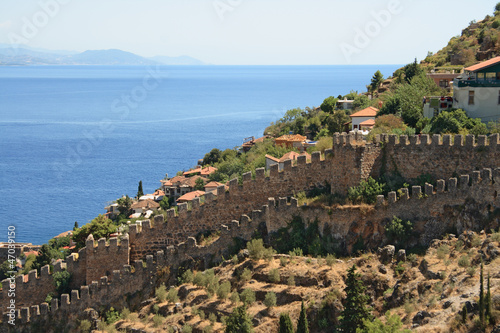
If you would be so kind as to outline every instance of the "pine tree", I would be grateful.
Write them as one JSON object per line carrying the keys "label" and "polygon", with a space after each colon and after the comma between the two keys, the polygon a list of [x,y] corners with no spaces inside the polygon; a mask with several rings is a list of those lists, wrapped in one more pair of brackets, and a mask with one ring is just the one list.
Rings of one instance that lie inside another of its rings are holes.
{"label": "pine tree", "polygon": [[374,74],[371,80],[370,86],[369,87],[371,92],[375,92],[378,88],[382,82],[384,78],[383,79],[383,75],[378,69]]}
{"label": "pine tree", "polygon": [[302,302],[301,309],[297,326],[297,330],[296,333],[308,333],[309,331],[307,317],[304,305],[304,302]]}
{"label": "pine tree", "polygon": [[279,325],[279,329],[278,333],[294,333],[293,326],[292,322],[288,313],[283,313],[281,314],[280,315]]}
{"label": "pine tree", "polygon": [[479,304],[479,316],[481,323],[483,323],[484,325],[485,313],[485,303],[484,290],[483,271],[483,264],[481,261],[480,280],[480,285]]}
{"label": "pine tree", "polygon": [[246,306],[241,306],[234,309],[233,312],[229,317],[226,322],[226,326],[225,333],[249,333],[253,332],[253,326],[251,320],[246,311]]}
{"label": "pine tree", "polygon": [[140,181],[139,182],[137,196],[137,198],[139,198],[144,195],[143,190],[142,180]]}
{"label": "pine tree", "polygon": [[372,317],[370,308],[368,306],[369,297],[365,292],[365,288],[360,278],[362,276],[355,272],[356,268],[354,264],[348,271],[346,282],[346,286],[344,290],[346,293],[346,297],[343,302],[344,308],[341,314],[339,331],[349,333],[355,333],[358,328],[362,329],[364,328],[363,319],[371,319]]}
{"label": "pine tree", "polygon": [[466,324],[467,320],[467,307],[464,305],[462,309],[462,323],[465,324]]}

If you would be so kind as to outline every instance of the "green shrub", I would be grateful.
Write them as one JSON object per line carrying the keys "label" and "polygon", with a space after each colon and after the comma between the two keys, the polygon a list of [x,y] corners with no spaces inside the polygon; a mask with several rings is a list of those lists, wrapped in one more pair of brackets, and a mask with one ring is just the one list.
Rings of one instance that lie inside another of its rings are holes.
{"label": "green shrub", "polygon": [[227,299],[228,296],[231,290],[231,283],[228,281],[226,281],[219,285],[219,286],[217,290],[217,297],[220,299]]}
{"label": "green shrub", "polygon": [[412,235],[413,231],[413,224],[409,221],[404,222],[400,219],[398,217],[394,216],[392,220],[385,226],[385,231],[388,238],[398,244],[406,244],[409,239]]}
{"label": "green shrub", "polygon": [[326,264],[331,267],[334,265],[336,259],[335,255],[329,254],[326,257]]}
{"label": "green shrub", "polygon": [[281,258],[280,256],[280,266],[285,267],[286,267],[286,266],[288,262],[287,258],[282,256]]}
{"label": "green shrub", "polygon": [[85,333],[90,332],[91,326],[90,320],[84,319],[80,321],[79,329],[80,331]]}
{"label": "green shrub", "polygon": [[495,242],[500,242],[500,232],[495,232],[497,233],[493,233],[491,236],[491,239]]}
{"label": "green shrub", "polygon": [[469,276],[472,277],[475,275],[476,271],[475,267],[473,266],[469,266],[471,267],[468,267],[466,271]]}
{"label": "green shrub", "polygon": [[214,313],[210,313],[208,317],[209,321],[213,324],[217,321],[217,315]]}
{"label": "green shrub", "polygon": [[130,314],[130,310],[128,308],[124,308],[121,313],[121,318],[125,320],[127,320],[129,318]]}
{"label": "green shrub", "polygon": [[240,301],[240,297],[238,293],[238,291],[237,293],[236,291],[232,293],[230,297],[230,300],[233,305],[237,305]]}
{"label": "green shrub", "polygon": [[276,269],[271,269],[268,276],[270,281],[273,283],[279,283],[280,281],[280,274],[279,269],[275,268]]}
{"label": "green shrub", "polygon": [[153,307],[153,313],[157,314],[159,312],[160,308],[158,304],[154,304]]}
{"label": "green shrub", "polygon": [[237,255],[233,255],[231,260],[233,264],[233,265],[237,265],[239,262],[238,256]]}
{"label": "green shrub", "polygon": [[412,263],[413,263],[417,262],[418,258],[418,256],[414,253],[412,253],[407,256],[407,260]]}
{"label": "green shrub", "polygon": [[287,280],[287,285],[290,286],[295,286],[295,279],[294,275],[290,275],[288,279]]}
{"label": "green shrub", "polygon": [[108,324],[112,324],[119,320],[120,318],[120,313],[117,311],[112,307],[105,313],[106,323]]}
{"label": "green shrub", "polygon": [[189,269],[182,274],[182,282],[185,283],[192,283],[194,278],[194,276],[193,272]]}
{"label": "green shrub", "polygon": [[253,239],[247,243],[247,250],[248,248],[250,258],[254,260],[259,260],[263,258],[265,249],[262,239]]}
{"label": "green shrub", "polygon": [[66,294],[70,293],[71,291],[70,285],[71,279],[72,278],[71,273],[66,270],[62,270],[64,271],[57,272],[53,274],[53,282],[59,295]]}
{"label": "green shrub", "polygon": [[251,279],[253,274],[252,273],[248,268],[245,268],[240,275],[240,281],[243,282],[247,282]]}
{"label": "green shrub", "polygon": [[180,332],[185,333],[192,333],[192,327],[190,325],[186,324],[182,327],[182,331]]}
{"label": "green shrub", "polygon": [[158,301],[161,303],[165,301],[167,296],[166,286],[163,284],[159,286],[161,287],[156,288],[155,293],[155,295]]}
{"label": "green shrub", "polygon": [[396,273],[397,276],[398,274],[398,276],[404,273],[405,269],[404,263],[401,261],[400,260],[394,269]]}
{"label": "green shrub", "polygon": [[255,297],[255,293],[252,289],[246,288],[248,289],[243,290],[240,295],[240,300],[246,305],[250,305],[255,302],[256,298]]}
{"label": "green shrub", "polygon": [[290,257],[294,258],[295,256],[302,257],[303,255],[303,250],[300,248],[294,248],[293,250],[289,252]]}
{"label": "green shrub", "polygon": [[472,247],[477,247],[481,246],[482,242],[481,238],[478,236],[480,235],[474,234],[471,242]]}
{"label": "green shrub", "polygon": [[460,257],[458,261],[458,265],[463,268],[466,268],[470,266],[470,260],[468,256],[466,255],[464,255]]}
{"label": "green shrub", "polygon": [[171,288],[168,292],[167,296],[166,297],[167,301],[172,302],[170,303],[175,303],[177,302],[179,298],[178,297],[178,293],[177,289],[173,288]]}
{"label": "green shrub", "polygon": [[199,310],[198,313],[198,315],[202,321],[205,320],[206,316],[205,312],[203,310]]}
{"label": "green shrub", "polygon": [[378,182],[370,176],[366,181],[362,180],[359,186],[355,187],[351,187],[348,191],[348,199],[352,202],[356,204],[363,203],[372,204],[376,202],[377,196],[384,193],[384,185]]}
{"label": "green shrub", "polygon": [[264,304],[269,309],[276,306],[277,302],[276,294],[273,292],[269,292],[265,295]]}
{"label": "green shrub", "polygon": [[164,322],[164,317],[158,314],[155,314],[153,318],[153,326],[156,328],[162,326]]}
{"label": "green shrub", "polygon": [[450,253],[450,248],[448,245],[444,244],[440,246],[439,246],[437,250],[436,251],[437,257],[442,260],[443,259]]}

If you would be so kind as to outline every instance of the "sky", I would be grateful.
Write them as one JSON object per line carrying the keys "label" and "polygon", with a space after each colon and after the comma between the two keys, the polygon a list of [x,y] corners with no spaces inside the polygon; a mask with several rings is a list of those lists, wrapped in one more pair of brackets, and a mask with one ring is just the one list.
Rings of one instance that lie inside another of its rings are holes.
{"label": "sky", "polygon": [[38,48],[80,51],[106,49],[119,49],[148,57],[157,55],[174,56],[187,55],[215,65],[330,65],[361,64],[402,64],[410,62],[415,58],[424,59],[428,51],[436,52],[447,44],[450,38],[457,35],[473,20],[481,20],[488,14],[492,15],[497,0],[352,0],[348,1],[332,0],[93,0],[0,0],[0,43],[19,43]]}

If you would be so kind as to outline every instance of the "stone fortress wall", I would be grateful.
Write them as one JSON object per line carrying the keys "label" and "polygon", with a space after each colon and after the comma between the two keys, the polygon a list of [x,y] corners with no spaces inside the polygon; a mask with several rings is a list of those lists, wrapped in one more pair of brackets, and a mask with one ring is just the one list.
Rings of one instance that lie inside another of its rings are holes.
{"label": "stone fortress wall", "polygon": [[[285,169],[280,173],[275,165],[267,178],[263,169],[258,169],[254,180],[250,174],[244,174],[242,186],[235,180],[230,182],[229,190],[219,189],[216,197],[208,193],[203,204],[196,200],[189,211],[186,205],[180,205],[176,214],[174,210],[168,210],[166,221],[159,215],[153,221],[145,221],[140,225],[132,225],[127,236],[122,239],[98,240],[97,246],[90,235],[85,248],[54,265],[54,273],[66,269],[73,275],[71,295],[62,295],[61,300],[53,299],[51,306],[43,302],[47,294],[55,289],[48,265],[42,268],[39,278],[35,271],[16,278],[16,302],[18,318],[22,322],[42,320],[53,313],[81,312],[87,307],[125,306],[129,297],[138,293],[147,295],[153,291],[156,272],[165,267],[173,267],[196,257],[207,264],[226,258],[235,237],[249,240],[259,226],[264,225],[269,233],[287,225],[293,216],[300,215],[307,221],[319,220],[321,233],[327,223],[336,239],[348,250],[359,237],[363,237],[366,245],[373,248],[387,241],[384,235],[384,225],[394,216],[412,221],[424,244],[453,227],[459,231],[475,227],[478,214],[486,221],[489,213],[500,210],[500,161],[498,145],[499,136],[478,137],[476,144],[474,136],[432,136],[409,137],[382,136],[374,143],[365,143],[358,135],[334,135],[334,148],[325,152],[325,159],[318,153],[313,153],[311,164],[301,157],[293,167],[291,161],[285,162]],[[424,173],[452,177],[447,180],[438,180],[436,188],[428,184],[423,189],[418,186],[389,193],[387,198],[380,196],[375,207],[368,210],[355,206],[330,209],[298,206],[292,194],[329,182],[333,192],[346,192],[349,187],[359,184],[360,180],[379,175],[383,171],[397,171],[408,180]],[[203,230],[221,230],[220,238],[208,246],[197,246],[194,236]],[[0,294],[0,304],[8,304],[8,280],[3,280],[4,287]],[[472,173],[461,172],[468,168]],[[497,219],[488,223],[499,223]]]}

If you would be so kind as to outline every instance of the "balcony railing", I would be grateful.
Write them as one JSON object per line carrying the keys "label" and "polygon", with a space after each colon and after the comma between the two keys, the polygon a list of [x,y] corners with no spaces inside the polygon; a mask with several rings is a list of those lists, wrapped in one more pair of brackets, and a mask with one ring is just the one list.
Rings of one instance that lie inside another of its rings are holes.
{"label": "balcony railing", "polygon": [[472,79],[468,80],[462,79],[461,80],[455,79],[454,81],[454,85],[460,88],[465,87],[500,87],[500,80],[494,79],[490,79],[478,80]]}

